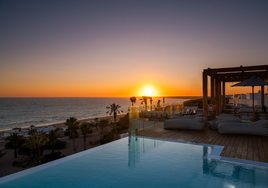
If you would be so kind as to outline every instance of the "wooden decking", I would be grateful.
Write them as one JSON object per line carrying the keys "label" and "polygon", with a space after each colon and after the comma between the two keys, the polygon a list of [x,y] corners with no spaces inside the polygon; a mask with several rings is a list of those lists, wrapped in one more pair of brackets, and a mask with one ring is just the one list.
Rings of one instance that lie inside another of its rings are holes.
{"label": "wooden decking", "polygon": [[150,137],[166,139],[181,141],[218,145],[225,146],[220,156],[242,159],[268,163],[268,137],[263,136],[241,135],[221,134],[216,130],[211,129],[207,125],[202,131],[186,130],[167,130],[163,128],[163,124],[159,124],[152,127],[147,128],[139,131],[139,136],[143,136]]}

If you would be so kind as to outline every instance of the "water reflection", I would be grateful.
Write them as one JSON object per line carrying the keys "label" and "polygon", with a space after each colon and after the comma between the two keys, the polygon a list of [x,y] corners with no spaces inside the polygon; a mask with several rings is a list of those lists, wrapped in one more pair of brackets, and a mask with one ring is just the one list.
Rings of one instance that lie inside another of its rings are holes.
{"label": "water reflection", "polygon": [[166,142],[162,141],[150,139],[147,139],[135,137],[133,136],[134,137],[129,137],[128,148],[128,164],[129,168],[135,168],[136,165],[140,163],[140,158],[147,153],[157,147]]}

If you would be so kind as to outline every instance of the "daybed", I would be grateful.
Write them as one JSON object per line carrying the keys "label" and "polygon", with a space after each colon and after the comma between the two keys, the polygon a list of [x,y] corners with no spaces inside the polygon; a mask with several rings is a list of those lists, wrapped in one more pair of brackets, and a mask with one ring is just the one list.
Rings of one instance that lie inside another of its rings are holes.
{"label": "daybed", "polygon": [[207,122],[209,123],[210,128],[214,129],[218,129],[219,124],[224,123],[240,123],[241,120],[252,120],[252,118],[249,117],[241,119],[237,118],[222,120],[211,121]]}
{"label": "daybed", "polygon": [[244,134],[255,135],[259,135],[268,136],[268,120],[261,120],[251,123],[223,123],[219,124],[218,129],[219,133],[221,134],[225,133],[232,134]]}
{"label": "daybed", "polygon": [[172,119],[171,119],[164,121],[164,128],[167,129],[181,129],[198,130],[202,130],[204,127],[206,123],[205,118],[203,117],[187,118],[189,117],[180,117],[182,118]]}

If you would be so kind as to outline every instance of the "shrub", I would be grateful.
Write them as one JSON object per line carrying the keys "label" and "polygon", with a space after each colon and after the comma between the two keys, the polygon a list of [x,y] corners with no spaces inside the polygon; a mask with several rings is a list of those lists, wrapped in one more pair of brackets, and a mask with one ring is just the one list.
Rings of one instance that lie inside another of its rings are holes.
{"label": "shrub", "polygon": [[18,166],[20,163],[21,162],[15,161],[11,164],[14,166]]}
{"label": "shrub", "polygon": [[44,163],[59,159],[59,158],[66,157],[59,151],[57,152],[52,153],[45,155],[42,159],[42,163]]}
{"label": "shrub", "polygon": [[23,162],[15,161],[13,162],[13,166],[24,168],[32,167],[35,166],[34,162],[30,160],[26,161],[21,161]]}
{"label": "shrub", "polygon": [[104,133],[99,141],[101,145],[102,144],[105,144],[110,142],[113,141],[115,136],[113,132],[111,131]]}
{"label": "shrub", "polygon": [[69,130],[67,129],[64,133],[65,136],[69,136],[70,134]]}
{"label": "shrub", "polygon": [[[67,143],[66,141],[56,140],[55,145],[55,149],[59,150],[60,149],[64,149],[66,147]],[[49,142],[48,141],[44,147],[44,149],[53,149],[51,147],[51,143]]]}
{"label": "shrub", "polygon": [[[71,139],[69,129],[66,129],[66,131],[64,133],[65,136],[69,136],[70,140]],[[75,134],[75,138],[78,138],[79,136],[78,132],[76,130]]]}
{"label": "shrub", "polygon": [[18,155],[23,155],[23,157],[26,156],[30,158],[34,157],[33,156],[33,151],[27,147],[23,146],[22,146],[20,147],[19,147],[18,151]]}
{"label": "shrub", "polygon": [[[6,143],[5,146],[6,149],[14,149],[14,142],[10,141]],[[25,143],[25,139],[20,139],[19,144],[18,142],[18,147],[19,147]]]}
{"label": "shrub", "polygon": [[56,140],[55,145],[55,149],[64,149],[66,147],[67,143],[66,141]]}

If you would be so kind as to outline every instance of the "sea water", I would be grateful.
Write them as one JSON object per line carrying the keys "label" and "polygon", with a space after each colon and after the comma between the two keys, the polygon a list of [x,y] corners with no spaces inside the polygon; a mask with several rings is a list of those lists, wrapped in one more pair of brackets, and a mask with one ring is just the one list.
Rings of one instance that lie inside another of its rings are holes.
{"label": "sea water", "polygon": [[[128,113],[128,108],[131,104],[130,99],[128,98],[119,97],[115,98],[0,98],[0,130],[6,130],[17,127],[28,127],[31,125],[39,126],[52,124],[56,123],[63,122],[70,117],[74,117],[78,119],[82,119],[98,117],[107,116],[106,111],[109,111],[105,108],[109,106],[113,103],[117,104],[121,106],[120,110],[124,113]],[[176,102],[182,102],[188,99],[166,99],[165,102],[171,103]],[[153,98],[153,103],[156,103],[160,98]],[[140,105],[140,100],[136,100],[136,105]]]}

